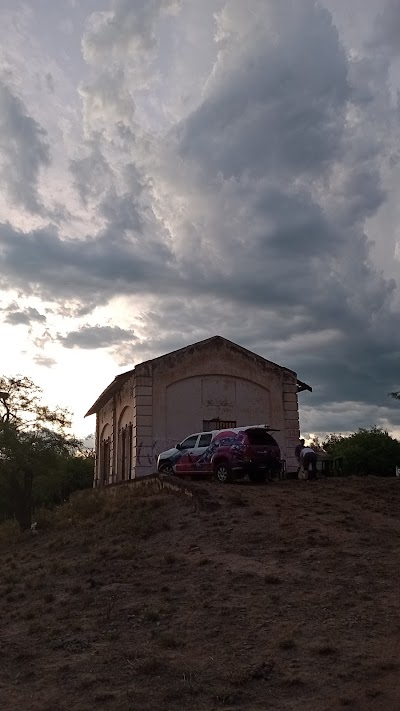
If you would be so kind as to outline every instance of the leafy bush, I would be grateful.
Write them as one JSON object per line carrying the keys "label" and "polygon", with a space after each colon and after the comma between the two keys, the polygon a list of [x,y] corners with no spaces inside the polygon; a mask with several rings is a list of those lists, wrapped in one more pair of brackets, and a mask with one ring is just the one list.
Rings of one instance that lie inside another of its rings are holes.
{"label": "leafy bush", "polygon": [[335,434],[331,434],[323,444],[324,449],[334,458],[343,458],[342,468],[345,473],[359,475],[369,475],[390,476],[395,474],[395,467],[400,464],[400,442],[392,437],[383,429],[374,426],[369,429],[361,428],[356,432],[347,437]]}
{"label": "leafy bush", "polygon": [[79,490],[91,488],[93,482],[94,460],[94,456],[77,454],[60,458],[56,465],[48,468],[37,474],[33,483],[33,500],[34,508],[43,507],[49,507],[60,504],[69,499],[72,492]]}

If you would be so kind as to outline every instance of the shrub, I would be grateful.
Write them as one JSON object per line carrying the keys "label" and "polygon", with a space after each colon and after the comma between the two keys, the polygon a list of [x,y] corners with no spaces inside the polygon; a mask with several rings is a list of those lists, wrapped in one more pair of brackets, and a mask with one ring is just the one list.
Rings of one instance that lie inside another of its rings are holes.
{"label": "shrub", "polygon": [[348,474],[389,476],[395,474],[395,466],[400,464],[400,442],[392,437],[382,429],[374,426],[369,429],[362,428],[348,437],[332,434],[323,444],[324,449],[334,458],[343,458],[343,471]]}

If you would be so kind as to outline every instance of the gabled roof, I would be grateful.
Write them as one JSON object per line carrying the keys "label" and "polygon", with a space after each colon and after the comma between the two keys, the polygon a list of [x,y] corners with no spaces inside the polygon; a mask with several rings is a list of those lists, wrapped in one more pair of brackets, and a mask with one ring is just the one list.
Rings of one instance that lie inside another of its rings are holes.
{"label": "gabled roof", "polygon": [[[253,359],[255,358],[262,364],[268,364],[295,375],[295,372],[287,368],[274,363],[255,353],[221,336],[214,336],[209,338],[163,355],[146,362],[145,363],[156,363],[163,359],[176,356],[194,348],[202,348],[212,344],[224,344],[237,351]],[[102,408],[135,372],[135,368],[117,376],[106,388],[88,411],[85,416],[86,417],[96,413]],[[312,387],[297,379],[298,392],[306,390],[312,392]]]}
{"label": "gabled roof", "polygon": [[135,369],[126,372],[115,377],[115,379],[108,385],[88,411],[84,416],[87,417],[98,412],[113,396],[124,384],[132,375]]}

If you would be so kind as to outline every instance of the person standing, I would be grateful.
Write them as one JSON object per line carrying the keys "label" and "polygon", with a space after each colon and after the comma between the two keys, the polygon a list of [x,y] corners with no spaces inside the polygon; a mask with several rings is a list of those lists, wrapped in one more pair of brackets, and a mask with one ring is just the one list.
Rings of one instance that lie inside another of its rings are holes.
{"label": "person standing", "polygon": [[[300,453],[300,463],[303,468],[303,471],[307,473],[307,479],[317,479],[317,454],[312,448],[308,447],[303,447]],[[311,465],[311,473],[309,469]]]}

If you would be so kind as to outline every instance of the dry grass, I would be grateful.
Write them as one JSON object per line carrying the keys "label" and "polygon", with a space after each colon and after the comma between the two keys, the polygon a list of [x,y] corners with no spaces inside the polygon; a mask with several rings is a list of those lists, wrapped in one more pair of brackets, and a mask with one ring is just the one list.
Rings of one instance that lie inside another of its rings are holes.
{"label": "dry grass", "polygon": [[396,480],[343,480],[319,482],[311,488],[299,482],[282,482],[273,487],[206,486],[217,495],[222,506],[216,511],[201,510],[189,499],[159,492],[155,487],[96,492],[78,496],[59,510],[38,513],[38,536],[20,535],[13,523],[0,526],[0,613],[5,654],[0,650],[0,695],[3,711],[31,708],[40,711],[88,711],[101,708],[148,711],[238,709],[252,711],[269,707],[277,711],[332,711],[337,708],[382,709],[400,708],[400,690],[397,684],[400,641],[400,605],[395,587],[400,549],[400,489]]}
{"label": "dry grass", "polygon": [[296,644],[295,640],[291,638],[287,638],[280,641],[279,644],[280,649],[288,651],[294,650],[296,648]]}
{"label": "dry grass", "polygon": [[271,574],[266,574],[264,578],[264,582],[268,585],[277,585],[281,584],[282,581],[281,580],[278,576]]}
{"label": "dry grass", "polygon": [[14,544],[20,540],[21,536],[20,530],[18,524],[14,521],[5,521],[0,524],[0,546],[5,546],[9,544]]}

